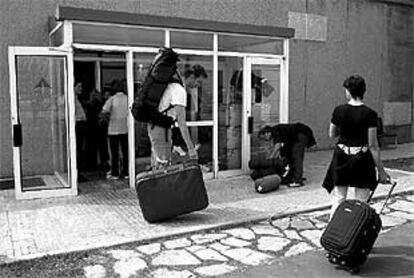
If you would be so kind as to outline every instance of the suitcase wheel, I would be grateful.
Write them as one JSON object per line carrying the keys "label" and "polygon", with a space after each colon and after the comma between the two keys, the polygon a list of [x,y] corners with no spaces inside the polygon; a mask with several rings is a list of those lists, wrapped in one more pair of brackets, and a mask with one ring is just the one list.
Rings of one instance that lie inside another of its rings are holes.
{"label": "suitcase wheel", "polygon": [[360,271],[360,267],[358,266],[356,267],[350,268],[350,273],[354,275],[359,273]]}

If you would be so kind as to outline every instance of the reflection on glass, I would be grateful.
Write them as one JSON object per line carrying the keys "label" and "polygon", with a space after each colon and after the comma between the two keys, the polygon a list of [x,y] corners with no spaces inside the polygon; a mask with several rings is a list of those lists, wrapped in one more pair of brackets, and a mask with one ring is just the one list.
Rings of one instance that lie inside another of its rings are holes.
{"label": "reflection on glass", "polygon": [[180,55],[180,60],[178,66],[179,71],[183,79],[187,93],[186,121],[195,121],[212,120],[213,102],[213,71],[212,73],[213,66],[212,57],[188,55]]}
{"label": "reflection on glass", "polygon": [[171,31],[170,33],[171,47],[176,48],[187,48],[196,49],[213,50],[213,34],[207,33],[192,32],[178,31]]}
{"label": "reflection on glass", "polygon": [[77,23],[73,23],[73,38],[75,43],[92,43],[125,45],[138,46],[153,46],[157,47],[164,44],[164,30],[158,30],[132,27],[105,25],[96,25]]}
{"label": "reflection on glass", "polygon": [[235,57],[219,57],[219,65],[218,100],[219,104],[218,108],[219,112],[219,133],[218,137],[219,145],[219,170],[236,169],[241,169],[241,136],[242,108],[243,84],[242,79],[242,71],[243,59]]}
{"label": "reflection on glass", "polygon": [[[151,146],[150,141],[148,136],[147,127],[146,123],[134,121],[135,127],[135,145],[136,167],[136,173],[138,173],[147,170],[148,165],[150,165],[151,150]],[[154,57],[155,57],[155,53],[135,53],[134,56],[134,62],[133,66],[134,72],[134,99],[137,95],[137,94],[141,88],[145,78],[147,74]]]}
{"label": "reflection on glass", "polygon": [[[272,126],[278,124],[280,121],[280,112],[279,108],[280,102],[280,66],[272,65],[252,65],[252,108],[251,108],[253,119],[253,133],[251,137],[251,158],[267,157],[273,147],[272,143],[267,143],[258,139],[258,133],[261,128],[267,125]],[[257,81],[255,85],[253,80]]]}
{"label": "reflection on glass", "polygon": [[[197,126],[195,127],[189,127],[190,136],[193,143],[197,151],[199,158],[199,163],[202,167],[203,172],[212,172],[213,167],[212,162],[213,152],[213,148],[212,144],[213,140],[212,133],[213,131],[211,126]],[[173,163],[187,160],[188,158],[186,145],[179,133],[173,133],[173,144],[172,159]]]}
{"label": "reflection on glass", "polygon": [[68,176],[68,138],[67,133],[65,99],[65,78],[64,74],[65,64],[65,58],[61,57],[18,56],[16,65],[17,81],[17,90],[19,105],[19,115],[22,126],[23,144],[21,148],[22,184],[22,191],[69,187]]}
{"label": "reflection on glass", "polygon": [[228,35],[222,35],[220,34],[218,38],[218,45],[219,51],[227,51],[244,52],[257,53],[276,54],[283,55],[283,40],[281,39],[261,37],[248,36]]}

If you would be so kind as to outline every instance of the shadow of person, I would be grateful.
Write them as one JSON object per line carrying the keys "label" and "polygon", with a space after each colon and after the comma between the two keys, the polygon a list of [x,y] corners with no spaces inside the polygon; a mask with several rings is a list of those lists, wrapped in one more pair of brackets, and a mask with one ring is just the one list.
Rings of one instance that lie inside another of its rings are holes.
{"label": "shadow of person", "polygon": [[382,247],[375,247],[372,251],[366,263],[361,270],[359,276],[364,277],[414,277],[414,248],[409,246],[386,246]]}

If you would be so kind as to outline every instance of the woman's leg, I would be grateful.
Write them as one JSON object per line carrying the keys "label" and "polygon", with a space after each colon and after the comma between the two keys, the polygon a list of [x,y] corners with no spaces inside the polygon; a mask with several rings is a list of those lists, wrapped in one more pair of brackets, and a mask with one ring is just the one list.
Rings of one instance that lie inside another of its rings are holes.
{"label": "woman's leg", "polygon": [[351,192],[353,191],[352,198],[353,199],[358,200],[363,202],[367,202],[368,199],[370,194],[370,189],[364,188],[357,188],[355,187]]}
{"label": "woman's leg", "polygon": [[330,220],[337,208],[340,204],[342,202],[346,199],[348,188],[348,186],[334,186],[334,187],[331,193],[331,201],[332,203],[330,215]]}

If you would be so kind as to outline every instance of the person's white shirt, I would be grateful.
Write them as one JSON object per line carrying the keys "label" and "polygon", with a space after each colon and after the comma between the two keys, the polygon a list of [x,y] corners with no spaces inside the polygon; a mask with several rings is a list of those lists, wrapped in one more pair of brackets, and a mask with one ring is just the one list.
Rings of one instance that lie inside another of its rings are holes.
{"label": "person's white shirt", "polygon": [[[158,108],[158,109],[161,113],[171,106],[180,105],[186,107],[187,101],[187,95],[186,91],[184,87],[178,83],[170,83],[165,90],[163,95],[160,101]],[[175,109],[169,109],[166,114],[174,119],[176,119]]]}
{"label": "person's white shirt", "polygon": [[128,133],[127,121],[128,113],[128,99],[126,95],[122,92],[118,92],[107,100],[103,107],[103,111],[110,113],[110,118],[108,128],[108,134],[111,135],[124,134]]}

